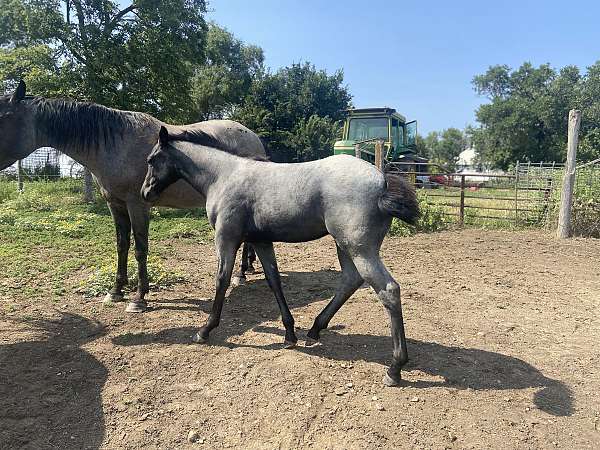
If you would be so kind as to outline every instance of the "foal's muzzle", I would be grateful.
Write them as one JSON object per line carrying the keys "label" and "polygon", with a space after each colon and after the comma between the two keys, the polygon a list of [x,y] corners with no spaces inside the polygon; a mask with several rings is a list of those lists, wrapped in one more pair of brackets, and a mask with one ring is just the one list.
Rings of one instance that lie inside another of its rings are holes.
{"label": "foal's muzzle", "polygon": [[156,200],[159,196],[157,192],[157,182],[153,179],[149,182],[144,182],[140,192],[142,199],[148,202],[152,202]]}

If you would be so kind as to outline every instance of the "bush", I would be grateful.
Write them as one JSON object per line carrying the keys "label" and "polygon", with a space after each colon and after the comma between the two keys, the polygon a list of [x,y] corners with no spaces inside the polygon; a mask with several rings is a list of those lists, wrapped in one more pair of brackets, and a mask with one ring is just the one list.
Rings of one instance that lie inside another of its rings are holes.
{"label": "bush", "polygon": [[449,222],[445,215],[444,215],[441,207],[429,204],[426,193],[419,196],[420,217],[414,226],[409,225],[395,218],[393,220],[389,232],[390,235],[395,236],[409,236],[418,232],[433,232],[447,229]]}

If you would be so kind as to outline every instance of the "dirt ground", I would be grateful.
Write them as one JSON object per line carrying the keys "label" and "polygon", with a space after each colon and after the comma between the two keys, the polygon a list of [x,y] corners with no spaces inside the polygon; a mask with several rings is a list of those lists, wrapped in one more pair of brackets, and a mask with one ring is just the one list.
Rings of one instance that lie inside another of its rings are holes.
{"label": "dirt ground", "polygon": [[334,291],[339,268],[331,238],[310,243],[276,246],[285,290],[296,321],[300,343],[296,349],[282,349],[283,329],[276,304],[261,273],[251,276],[247,285],[230,290],[220,327],[211,334],[211,346],[191,344],[191,336],[208,315],[216,259],[212,245],[173,240],[166,263],[187,273],[189,281],[171,290],[151,293],[153,310],[143,315],[127,315],[122,303],[109,308],[75,294],[50,307],[44,298],[32,298],[13,312],[0,312],[0,448],[162,448],[311,448],[324,449],[383,448],[600,448],[600,240],[577,239],[561,242],[542,232],[505,232],[469,230],[387,239],[382,252],[386,263],[402,287],[410,361],[404,373],[405,387],[387,389],[381,382],[392,349],[387,314],[370,289],[360,289],[336,315],[318,347],[303,347],[305,333]]}

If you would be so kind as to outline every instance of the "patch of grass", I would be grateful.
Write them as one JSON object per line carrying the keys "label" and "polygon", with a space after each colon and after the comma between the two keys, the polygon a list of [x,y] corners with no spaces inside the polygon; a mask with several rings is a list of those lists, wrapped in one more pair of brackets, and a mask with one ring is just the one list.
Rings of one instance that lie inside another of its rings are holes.
{"label": "patch of grass", "polygon": [[[25,183],[24,193],[18,194],[15,181],[0,180],[0,281],[0,295],[7,294],[14,298],[25,296],[42,296],[55,299],[65,294],[82,288],[80,279],[82,271],[94,274],[83,289],[89,294],[106,292],[114,280],[113,264],[108,262],[116,261],[116,249],[114,225],[105,202],[99,196],[93,204],[83,203],[83,185],[81,180],[64,179],[50,182],[41,181]],[[164,254],[167,248],[165,240],[174,239],[212,240],[212,231],[202,209],[182,210],[160,208],[153,211],[150,231],[151,255]],[[157,257],[152,256],[149,265],[151,281],[157,287],[163,287],[182,280],[182,275],[165,267]],[[130,274],[134,275],[131,285],[137,283],[132,244]]]}
{"label": "patch of grass", "polygon": [[[89,297],[102,295],[109,291],[112,287],[116,276],[116,262],[109,264],[103,265],[96,269],[94,273],[80,284],[78,291]],[[151,289],[156,290],[162,289],[184,281],[186,279],[184,274],[178,271],[166,269],[160,259],[151,255],[148,259],[148,274]],[[138,283],[137,266],[130,258],[128,265],[129,282],[125,289],[130,291],[134,290]]]}
{"label": "patch of grass", "polygon": [[444,215],[441,207],[431,204],[427,195],[419,193],[418,196],[419,202],[420,216],[417,222],[414,226],[409,225],[395,218],[393,220],[389,232],[393,236],[409,236],[418,232],[432,232],[441,231],[448,228],[450,222],[448,218]]}

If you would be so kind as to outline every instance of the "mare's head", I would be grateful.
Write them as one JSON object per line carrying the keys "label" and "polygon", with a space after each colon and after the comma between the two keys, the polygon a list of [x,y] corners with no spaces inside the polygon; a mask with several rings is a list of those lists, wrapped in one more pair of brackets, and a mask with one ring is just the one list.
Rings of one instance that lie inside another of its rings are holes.
{"label": "mare's head", "polygon": [[158,142],[154,147],[147,159],[148,166],[146,176],[140,192],[143,199],[148,202],[153,202],[157,200],[160,195],[165,189],[176,181],[181,178],[170,151],[169,134],[165,127],[161,126]]}
{"label": "mare's head", "polygon": [[0,170],[1,170],[11,165],[19,159],[23,158],[29,154],[34,150],[32,138],[34,134],[30,130],[26,106],[22,100],[25,98],[26,88],[25,82],[21,81],[15,91],[11,94],[0,96]]}

